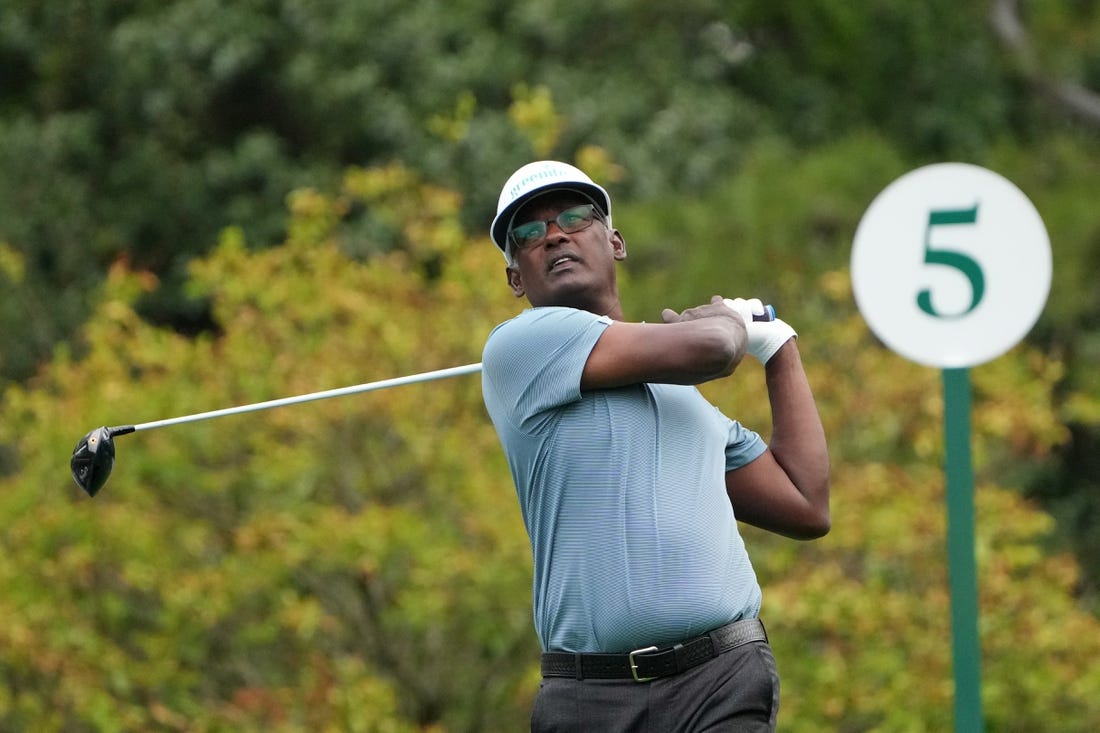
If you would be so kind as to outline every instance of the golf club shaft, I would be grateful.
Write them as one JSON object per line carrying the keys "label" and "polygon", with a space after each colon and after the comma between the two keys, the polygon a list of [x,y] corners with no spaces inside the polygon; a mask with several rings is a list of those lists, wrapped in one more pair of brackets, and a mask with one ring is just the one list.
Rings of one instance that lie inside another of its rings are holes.
{"label": "golf club shaft", "polygon": [[[400,377],[261,402],[154,421],[132,425],[125,425],[106,428],[108,437],[128,434],[134,432],[205,420],[326,399],[351,395],[393,387],[441,379],[480,372],[482,368],[481,362],[462,366],[448,368]],[[765,305],[765,312],[754,317],[758,321],[770,321],[775,319],[775,309],[770,305]]]}
{"label": "golf club shaft", "polygon": [[361,393],[393,387],[441,379],[480,372],[482,367],[481,362],[457,367],[454,367],[345,387],[327,390],[251,404],[159,420],[128,426],[113,427],[109,429],[112,435],[117,435],[228,416]]}

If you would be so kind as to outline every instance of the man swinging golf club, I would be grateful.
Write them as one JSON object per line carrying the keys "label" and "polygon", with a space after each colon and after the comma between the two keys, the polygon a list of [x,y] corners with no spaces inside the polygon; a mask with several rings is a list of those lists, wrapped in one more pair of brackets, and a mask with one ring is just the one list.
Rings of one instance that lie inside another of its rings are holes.
{"label": "man swinging golf club", "polygon": [[[532,307],[492,330],[483,351],[483,396],[511,469],[534,558],[534,621],[541,644],[543,680],[531,714],[534,731],[774,731],[779,699],[779,677],[759,614],[762,594],[737,526],[737,519],[800,540],[821,537],[830,528],[828,460],[825,436],[799,354],[793,328],[779,319],[765,321],[761,301],[719,297],[679,313],[665,308],[662,323],[628,322],[619,300],[615,268],[626,256],[625,238],[612,225],[610,196],[581,170],[552,160],[522,166],[504,183],[490,235],[505,256],[507,282],[516,297],[526,297]],[[772,415],[770,444],[708,403],[693,385],[732,375],[746,352],[763,362]]]}

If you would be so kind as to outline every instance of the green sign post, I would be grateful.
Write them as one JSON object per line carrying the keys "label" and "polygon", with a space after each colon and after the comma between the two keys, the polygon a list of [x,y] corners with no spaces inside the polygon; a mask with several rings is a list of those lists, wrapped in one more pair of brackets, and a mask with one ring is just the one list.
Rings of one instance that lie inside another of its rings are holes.
{"label": "green sign post", "polygon": [[894,351],[914,361],[943,369],[948,574],[951,599],[952,651],[955,688],[954,718],[957,732],[978,733],[983,729],[981,692],[978,581],[974,544],[975,516],[973,473],[971,459],[971,388],[968,368],[998,357],[1024,338],[1042,312],[1049,291],[1052,267],[1049,240],[1041,219],[1028,198],[1015,185],[991,171],[968,164],[946,163],[917,168],[891,183],[871,204],[857,228],[851,259],[853,290],[859,309],[873,332]]}
{"label": "green sign post", "polygon": [[962,368],[943,369],[947,522],[948,526],[947,541],[949,586],[951,599],[952,647],[955,681],[955,711],[956,731],[982,731],[982,709],[980,691],[980,644],[978,630],[979,604],[974,539],[975,516],[971,456],[971,389],[968,369]]}

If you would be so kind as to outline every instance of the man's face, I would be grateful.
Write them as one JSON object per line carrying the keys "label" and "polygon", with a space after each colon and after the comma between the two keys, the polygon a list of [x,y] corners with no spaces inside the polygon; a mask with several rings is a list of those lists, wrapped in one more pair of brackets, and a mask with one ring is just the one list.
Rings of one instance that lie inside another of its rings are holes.
{"label": "man's face", "polygon": [[604,314],[617,305],[618,298],[615,273],[616,262],[625,258],[625,243],[617,230],[609,230],[602,215],[597,210],[597,219],[583,229],[571,233],[563,230],[557,219],[563,212],[592,202],[577,193],[563,191],[549,193],[536,198],[524,205],[513,219],[513,228],[532,222],[547,222],[545,236],[519,248],[511,244],[515,264],[506,269],[509,284],[517,297],[526,296],[532,306],[558,305],[580,308]]}

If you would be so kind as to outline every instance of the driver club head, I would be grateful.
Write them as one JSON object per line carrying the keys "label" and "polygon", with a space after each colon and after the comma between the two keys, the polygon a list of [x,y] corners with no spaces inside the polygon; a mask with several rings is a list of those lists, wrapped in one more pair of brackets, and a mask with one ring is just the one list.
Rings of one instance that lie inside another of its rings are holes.
{"label": "driver club head", "polygon": [[94,497],[108,479],[113,468],[115,453],[112,431],[106,427],[99,427],[87,433],[76,445],[70,463],[72,474],[75,481],[89,496]]}

